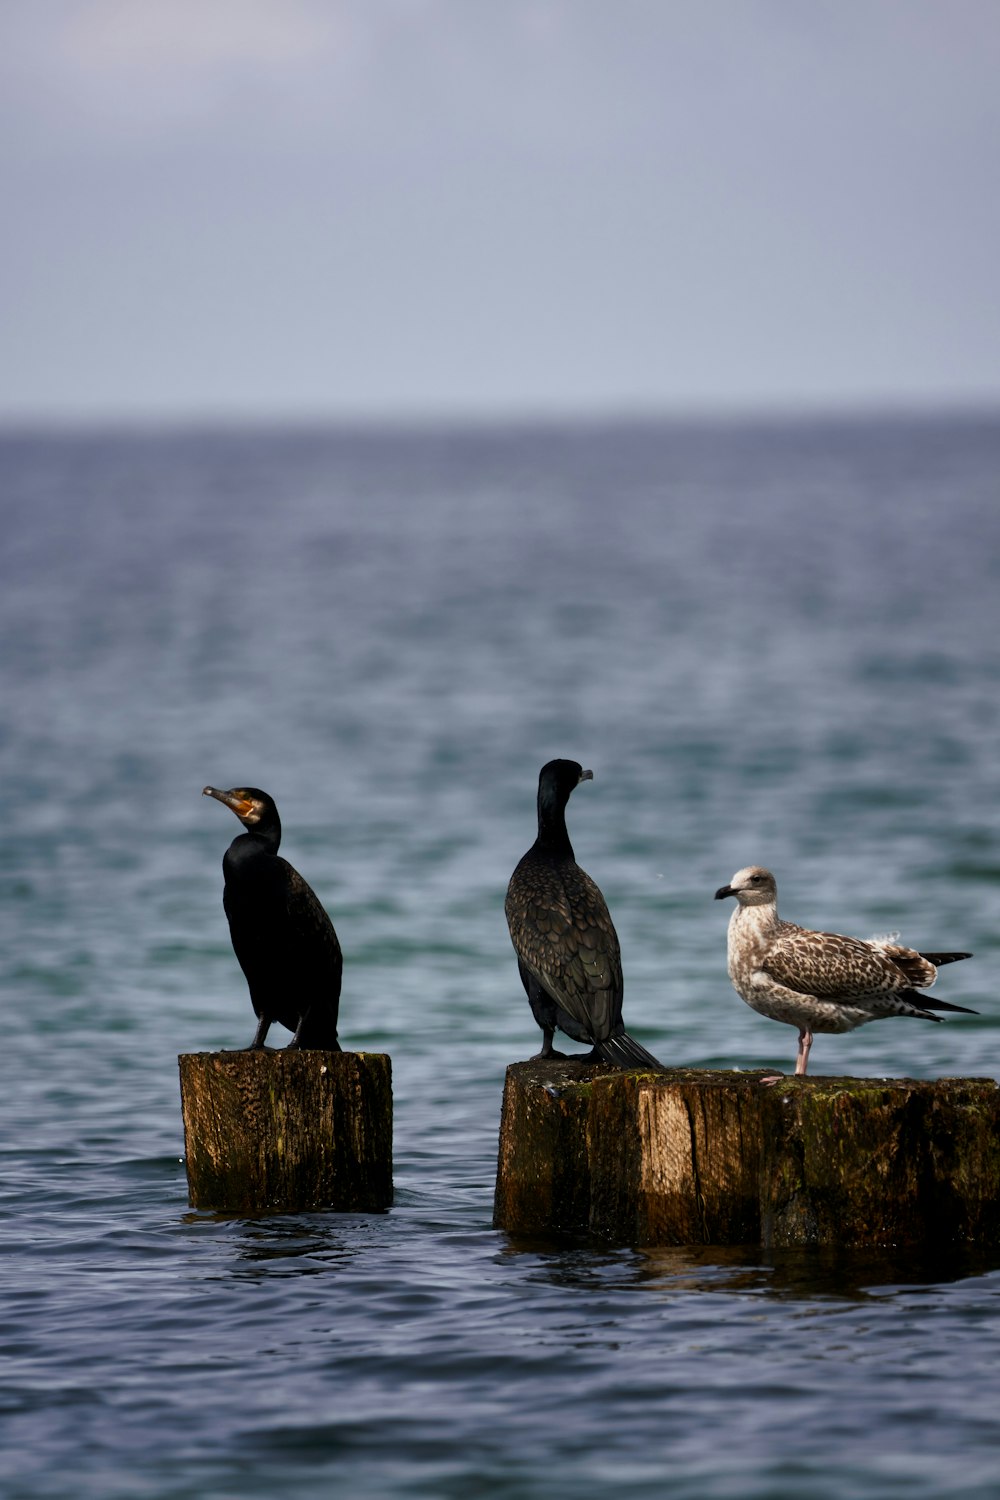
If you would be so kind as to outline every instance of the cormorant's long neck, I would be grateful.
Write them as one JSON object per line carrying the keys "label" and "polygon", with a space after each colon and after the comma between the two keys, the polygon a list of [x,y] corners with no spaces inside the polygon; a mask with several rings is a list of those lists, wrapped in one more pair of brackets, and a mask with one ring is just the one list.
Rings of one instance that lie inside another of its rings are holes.
{"label": "cormorant's long neck", "polygon": [[538,796],[538,834],[536,846],[546,853],[574,860],[574,852],[568,835],[565,818],[565,801],[561,800],[547,789],[540,788]]}
{"label": "cormorant's long neck", "polygon": [[250,860],[259,855],[276,855],[280,844],[281,830],[280,824],[276,818],[261,823],[238,836],[230,846],[229,855],[235,862]]}

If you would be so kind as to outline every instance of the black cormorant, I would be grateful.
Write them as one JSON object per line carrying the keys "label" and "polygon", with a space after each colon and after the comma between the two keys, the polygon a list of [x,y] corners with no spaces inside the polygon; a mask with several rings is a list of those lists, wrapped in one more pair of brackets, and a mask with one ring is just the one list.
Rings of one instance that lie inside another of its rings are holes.
{"label": "black cormorant", "polygon": [[310,886],[278,852],[282,828],[274,800],[261,789],[246,787],[224,791],[208,786],[203,792],[230,807],[247,831],[234,839],[222,860],[225,880],[223,900],[235,952],[247,981],[258,1026],[250,1049],[262,1049],[271,1023],[277,1022],[294,1032],[290,1047],[339,1051],[337,1024],[343,965],[340,945],[332,921]]}
{"label": "black cormorant", "polygon": [[505,909],[520,974],[533,1014],[544,1035],[540,1058],[566,1056],[552,1049],[553,1031],[557,1027],[577,1041],[593,1045],[585,1060],[660,1069],[661,1064],[626,1032],[622,1020],[623,981],[618,938],[603,895],[591,878],[576,864],[565,821],[565,807],[573,788],[593,775],[574,761],[557,759],[546,764],[540,772],[538,788],[538,837],[513,872],[508,888]]}

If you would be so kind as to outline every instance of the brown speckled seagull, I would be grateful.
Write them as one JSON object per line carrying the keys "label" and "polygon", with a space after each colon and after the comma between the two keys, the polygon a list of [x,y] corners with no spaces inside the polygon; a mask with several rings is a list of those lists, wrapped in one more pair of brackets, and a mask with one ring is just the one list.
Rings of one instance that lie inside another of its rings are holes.
{"label": "brown speckled seagull", "polygon": [[728,928],[728,972],[736,992],[758,1014],[798,1027],[799,1043],[795,1073],[805,1076],[813,1033],[843,1033],[880,1018],[905,1015],[939,1022],[935,1010],[976,1013],[964,1007],[918,993],[934,983],[939,966],[972,956],[964,952],[922,953],[887,939],[864,940],[800,927],[778,917],[776,880],[769,870],[751,865],[739,871],[714,894],[718,900],[732,895],[738,900]]}

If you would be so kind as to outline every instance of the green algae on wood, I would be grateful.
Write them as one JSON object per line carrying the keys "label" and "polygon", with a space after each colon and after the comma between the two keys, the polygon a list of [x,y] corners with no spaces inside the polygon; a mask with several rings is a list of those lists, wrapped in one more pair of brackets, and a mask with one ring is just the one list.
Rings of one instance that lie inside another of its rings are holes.
{"label": "green algae on wood", "polygon": [[392,1203],[392,1110],[391,1061],[386,1054],[287,1049],[185,1054],[179,1060],[189,1198],[192,1207],[234,1213],[285,1212],[319,1209],[379,1211]]}
{"label": "green algae on wood", "polygon": [[945,1079],[936,1081],[835,1079],[818,1077],[781,1083],[764,1103],[762,1116],[761,1239],[765,1247],[823,1244],[889,1246],[1000,1245],[1000,1088],[989,1079]]}
{"label": "green algae on wood", "polygon": [[494,1205],[495,1222],[500,1225],[516,1224],[519,1232],[528,1235],[538,1232],[585,1233],[589,1222],[590,1190],[586,1126],[592,1082],[568,1064],[548,1062],[508,1069],[504,1108],[519,1127],[501,1131],[499,1164]]}
{"label": "green algae on wood", "polygon": [[896,1245],[1000,1245],[1000,1090],[992,1080],[868,1080],[823,1078],[787,1079],[766,1087],[758,1074],[680,1069],[657,1074],[535,1059],[506,1070],[493,1223],[515,1234],[588,1233],[613,1242],[640,1245],[718,1244],[891,1246]]}

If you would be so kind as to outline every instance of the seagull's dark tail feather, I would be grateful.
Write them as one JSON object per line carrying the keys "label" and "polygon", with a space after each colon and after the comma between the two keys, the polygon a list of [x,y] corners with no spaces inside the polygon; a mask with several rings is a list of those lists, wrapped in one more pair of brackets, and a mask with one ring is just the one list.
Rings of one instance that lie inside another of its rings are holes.
{"label": "seagull's dark tail feather", "polygon": [[624,1030],[595,1045],[595,1050],[603,1061],[613,1065],[628,1068],[640,1068],[664,1071],[663,1065],[638,1042]]}
{"label": "seagull's dark tail feather", "polygon": [[949,1002],[920,993],[918,1003],[924,1010],[938,1010],[971,1014],[980,1014],[973,1009]]}
{"label": "seagull's dark tail feather", "polygon": [[972,954],[964,952],[926,953],[921,952],[920,956],[932,963],[937,967],[972,957]]}
{"label": "seagull's dark tail feather", "polygon": [[975,1010],[940,999],[914,989],[910,989],[897,992],[897,998],[909,1002],[922,1018],[939,1021],[940,1017],[929,1013],[935,1011],[960,1012],[970,1014],[980,1014]]}

